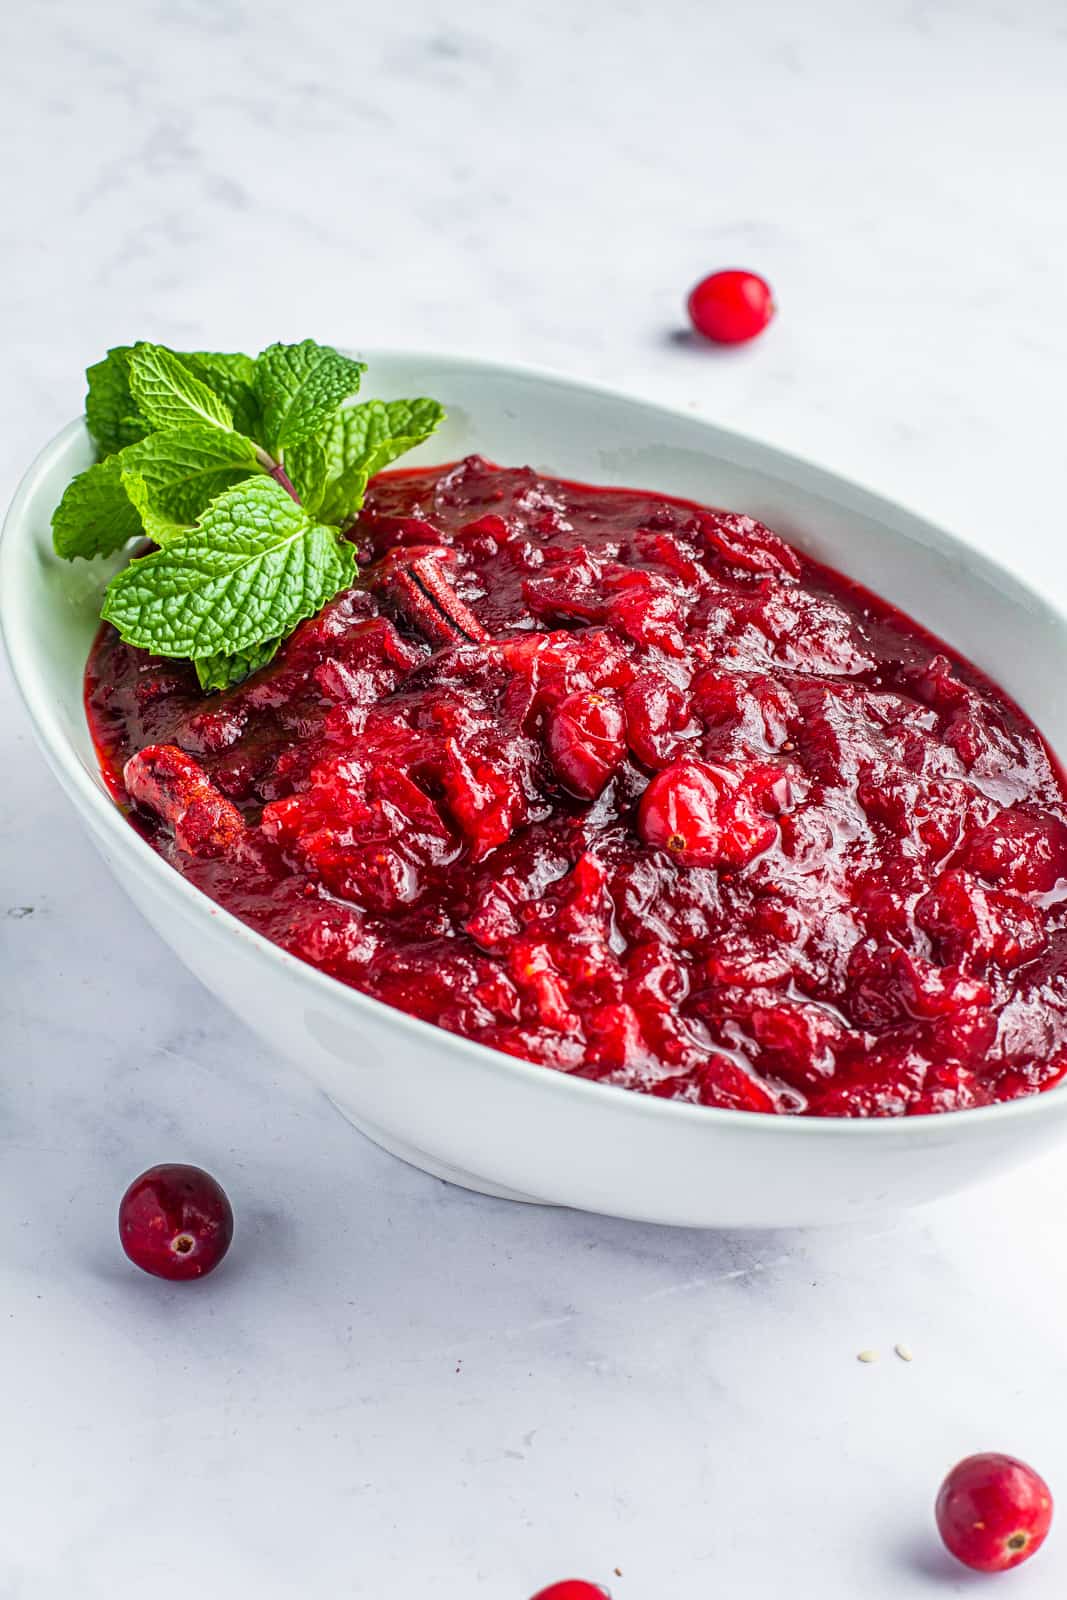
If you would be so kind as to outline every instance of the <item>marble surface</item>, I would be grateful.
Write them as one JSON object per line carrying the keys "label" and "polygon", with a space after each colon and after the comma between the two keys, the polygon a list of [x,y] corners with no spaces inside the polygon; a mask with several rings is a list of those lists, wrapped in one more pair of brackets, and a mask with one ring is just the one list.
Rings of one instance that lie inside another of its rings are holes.
{"label": "marble surface", "polygon": [[[290,1067],[264,1052],[181,971],[113,886],[46,773],[0,669],[0,1194],[0,1596],[3,1600],[345,1597],[522,1600],[549,1579],[579,1572],[610,1584],[617,1600],[683,1600],[699,1595],[930,1600],[972,1590],[931,1537],[930,1504],[943,1468],[973,1448],[1002,1448],[1030,1457],[1067,1497],[1067,1265],[1063,1158],[878,1230],[766,1236],[697,1235],[483,1200],[424,1177],[365,1144]],[[133,337],[254,349],[278,336],[452,348],[552,365],[679,402],[851,474],[964,532],[1054,591],[1067,590],[1062,516],[1067,28],[1061,0],[763,0],[741,7],[712,0],[544,0],[539,6],[417,0],[390,11],[334,0],[37,2],[5,19],[7,69],[0,124],[10,162],[0,229],[4,498],[37,446],[80,406],[80,370],[109,344]],[[240,1222],[233,1258],[210,1283],[178,1291],[137,1275],[118,1254],[112,1213],[128,1178],[157,1158],[201,1161],[229,1186]],[[679,303],[699,272],[740,262],[765,271],[779,292],[780,320],[758,347],[728,354],[697,347],[682,332]],[[1064,1593],[1067,1529],[1004,1586],[1020,1599]]]}

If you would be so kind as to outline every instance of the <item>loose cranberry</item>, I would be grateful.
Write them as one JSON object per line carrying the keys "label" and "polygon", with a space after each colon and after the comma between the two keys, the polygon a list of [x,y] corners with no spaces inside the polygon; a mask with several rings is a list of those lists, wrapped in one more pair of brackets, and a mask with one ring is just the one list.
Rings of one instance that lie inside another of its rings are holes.
{"label": "loose cranberry", "polygon": [[549,715],[545,737],[548,753],[553,767],[564,786],[580,798],[591,799],[596,797],[621,763],[626,750],[626,728],[622,709],[615,698],[595,691],[579,691],[567,696]]}
{"label": "loose cranberry", "polygon": [[771,289],[765,280],[757,275],[743,270],[726,270],[711,274],[700,281],[691,292],[688,299],[688,310],[691,321],[698,332],[710,340],[720,343],[741,343],[756,337],[771,322],[776,310]]}
{"label": "loose cranberry", "polygon": [[610,1600],[610,1593],[601,1586],[579,1579],[569,1579],[549,1586],[533,1596],[531,1600]]}
{"label": "loose cranberry", "polygon": [[218,1266],[228,1250],[233,1234],[233,1214],[225,1192],[209,1174],[193,1165],[165,1164],[152,1167],[135,1179],[123,1197],[119,1210],[120,1240],[129,1259],[144,1271],[167,1279],[183,1281],[204,1276]]}
{"label": "loose cranberry", "polygon": [[936,1523],[946,1547],[961,1562],[974,1570],[990,1572],[1013,1568],[1034,1554],[1046,1538],[1052,1518],[1053,1502],[1046,1482],[1026,1464],[1005,1454],[977,1454],[958,1462],[943,1482],[936,1501]]}

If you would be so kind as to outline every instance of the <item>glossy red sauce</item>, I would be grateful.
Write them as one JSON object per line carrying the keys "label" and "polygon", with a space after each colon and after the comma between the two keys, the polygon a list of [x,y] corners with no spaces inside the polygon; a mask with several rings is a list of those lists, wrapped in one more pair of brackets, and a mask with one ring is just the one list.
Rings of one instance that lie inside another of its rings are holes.
{"label": "glossy red sauce", "polygon": [[[571,1073],[682,1101],[763,1111],[863,1116],[950,1110],[1028,1094],[1055,1083],[1067,1067],[1067,806],[1060,777],[1032,723],[982,675],[894,608],[792,550],[753,520],[642,492],[583,487],[471,459],[453,467],[379,477],[356,530],[363,580],[293,635],[273,665],[225,696],[203,697],[191,669],[128,648],[105,626],[87,669],[87,711],[106,774],[147,841],[205,893],[285,949],[365,993],[467,1037]],[[435,561],[481,641],[435,644],[388,577],[418,556]]]}

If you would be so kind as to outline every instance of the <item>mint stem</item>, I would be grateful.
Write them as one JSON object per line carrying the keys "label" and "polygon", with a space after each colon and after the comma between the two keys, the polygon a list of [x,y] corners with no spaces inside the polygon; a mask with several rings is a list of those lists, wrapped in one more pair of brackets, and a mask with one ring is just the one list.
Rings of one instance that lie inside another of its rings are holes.
{"label": "mint stem", "polygon": [[264,449],[256,443],[255,449],[257,459],[267,473],[285,489],[295,503],[300,504],[300,498],[291,481],[280,462],[277,461]]}
{"label": "mint stem", "polygon": [[286,491],[296,503],[300,504],[299,496],[292,483],[281,464],[276,464],[270,469],[270,474]]}

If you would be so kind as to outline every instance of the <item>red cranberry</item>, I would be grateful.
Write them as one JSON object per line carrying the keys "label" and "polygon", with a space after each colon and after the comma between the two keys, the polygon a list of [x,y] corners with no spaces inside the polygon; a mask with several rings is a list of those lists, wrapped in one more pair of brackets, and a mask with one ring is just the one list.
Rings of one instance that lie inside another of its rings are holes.
{"label": "red cranberry", "polygon": [[778,833],[774,822],[747,791],[737,773],[728,768],[690,759],[677,761],[654,778],[643,795],[638,814],[638,831],[647,845],[664,850],[683,866],[742,866],[773,843]]}
{"label": "red cranberry", "polygon": [[551,1585],[536,1594],[531,1600],[610,1600],[609,1592],[599,1585],[581,1579],[569,1579]]}
{"label": "red cranberry", "polygon": [[119,1210],[120,1240],[129,1259],[146,1272],[171,1280],[188,1280],[209,1274],[224,1258],[233,1236],[233,1214],[225,1192],[209,1174],[193,1165],[165,1164],[152,1167],[135,1179],[123,1197]]}
{"label": "red cranberry", "polygon": [[1026,1464],[1005,1454],[976,1454],[958,1463],[944,1480],[936,1501],[937,1526],[947,1548],[960,1562],[976,1570],[990,1572],[1013,1568],[1033,1555],[1045,1540],[1052,1519],[1053,1501],[1046,1482]]}
{"label": "red cranberry", "polygon": [[701,535],[711,554],[727,565],[755,575],[798,579],[802,571],[800,559],[794,550],[763,524],[744,514],[718,511],[699,513],[697,520]]}
{"label": "red cranberry", "polygon": [[1067,873],[1067,826],[1047,813],[1030,814],[1020,809],[1011,808],[1003,811],[970,840],[966,864],[989,882],[1022,892],[1049,892]]}
{"label": "red cranberry", "polygon": [[679,735],[689,727],[691,720],[689,700],[684,692],[655,672],[640,673],[626,688],[623,696],[625,711],[627,739],[630,748],[641,762],[653,769],[665,767],[679,752],[680,742]]}
{"label": "red cranberry", "polygon": [[626,750],[626,726],[621,706],[614,697],[594,691],[578,691],[567,696],[549,715],[545,735],[547,749],[554,770],[565,787],[580,798],[591,800],[597,796],[621,763]]}
{"label": "red cranberry", "polygon": [[776,311],[771,289],[764,279],[755,274],[740,270],[726,270],[714,273],[701,280],[690,293],[688,301],[689,316],[696,330],[706,338],[719,343],[734,343],[745,342],[757,336],[768,325]]}

